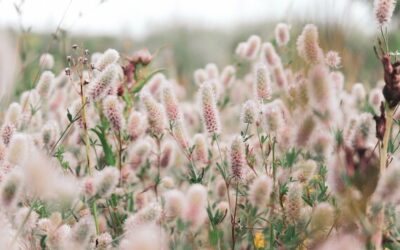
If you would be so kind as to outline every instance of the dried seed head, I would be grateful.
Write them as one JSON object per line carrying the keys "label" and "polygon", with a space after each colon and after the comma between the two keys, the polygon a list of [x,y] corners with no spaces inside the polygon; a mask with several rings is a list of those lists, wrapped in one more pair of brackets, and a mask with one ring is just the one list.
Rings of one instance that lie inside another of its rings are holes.
{"label": "dried seed head", "polygon": [[301,34],[298,38],[297,43],[297,48],[299,56],[308,63],[312,64],[316,64],[320,62],[323,58],[323,54],[322,50],[319,46],[318,35],[318,31],[316,26],[312,24],[307,24],[304,28]]}
{"label": "dried seed head", "polygon": [[243,105],[241,111],[241,120],[244,125],[247,126],[247,124],[254,124],[257,120],[258,122],[258,113],[259,113],[257,104],[252,100],[247,100]]}
{"label": "dried seed head", "polygon": [[376,20],[380,26],[386,25],[386,24],[390,22],[392,16],[396,6],[396,0],[375,0],[374,2],[375,16]]}
{"label": "dried seed head", "polygon": [[265,209],[268,204],[270,199],[270,194],[271,196],[273,182],[269,176],[265,175],[256,178],[250,186],[249,193],[249,199],[253,206],[255,206],[261,209]]}
{"label": "dried seed head", "polygon": [[279,46],[283,46],[287,45],[290,39],[290,27],[288,24],[284,23],[279,23],[275,28],[275,37],[276,41]]}
{"label": "dried seed head", "polygon": [[217,134],[219,134],[221,130],[219,115],[216,104],[215,95],[211,83],[207,82],[205,82],[200,88],[200,97],[202,113],[202,116],[205,128],[210,135]]}
{"label": "dried seed head", "polygon": [[254,81],[253,85],[255,95],[257,99],[261,102],[268,100],[271,98],[271,83],[270,74],[267,68],[264,64],[257,64],[254,69]]}
{"label": "dried seed head", "polygon": [[104,113],[114,131],[121,131],[124,126],[124,120],[122,112],[122,108],[117,96],[112,96],[110,95],[105,98],[103,102],[103,107]]}
{"label": "dried seed head", "polygon": [[47,99],[53,87],[54,81],[55,81],[55,77],[53,73],[49,71],[44,71],[41,75],[36,87],[36,89],[42,99]]}
{"label": "dried seed head", "polygon": [[245,153],[244,149],[244,145],[241,137],[237,135],[233,140],[231,144],[230,154],[230,158],[231,168],[233,178],[238,179],[236,180],[242,179],[242,174],[245,161],[244,153]]}
{"label": "dried seed head", "polygon": [[89,85],[88,96],[94,101],[96,101],[104,97],[111,86],[113,86],[115,81],[117,77],[117,67],[115,64],[111,64],[106,67]]}
{"label": "dried seed head", "polygon": [[149,128],[149,132],[152,134],[157,135],[161,135],[164,131],[166,122],[165,119],[164,113],[162,107],[150,94],[146,92],[142,92],[141,97],[142,101],[147,112],[147,116]]}
{"label": "dried seed head", "polygon": [[[113,64],[117,62],[119,60],[120,56],[119,54],[116,50],[112,49],[108,49],[96,60],[95,64],[95,68],[99,70],[100,71],[104,71],[108,66]],[[92,60],[93,62],[93,57]]]}

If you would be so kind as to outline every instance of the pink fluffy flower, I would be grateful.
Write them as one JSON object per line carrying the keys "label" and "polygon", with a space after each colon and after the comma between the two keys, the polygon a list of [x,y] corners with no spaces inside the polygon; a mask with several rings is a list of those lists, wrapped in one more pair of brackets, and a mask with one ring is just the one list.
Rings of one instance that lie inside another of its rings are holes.
{"label": "pink fluffy flower", "polygon": [[286,46],[290,39],[290,26],[285,23],[279,23],[275,28],[275,38],[279,46]]}
{"label": "pink fluffy flower", "polygon": [[375,17],[380,26],[387,24],[390,20],[393,14],[396,4],[396,0],[374,0]]}
{"label": "pink fluffy flower", "polygon": [[242,169],[245,163],[244,150],[244,145],[241,137],[237,136],[233,140],[231,144],[230,157],[231,168],[232,172],[232,176],[236,179],[241,179],[243,170]]}
{"label": "pink fluffy flower", "polygon": [[338,53],[339,52],[334,51],[330,50],[332,51],[328,51],[325,56],[325,61],[327,65],[333,68],[337,68],[340,67],[341,62],[341,58]]}
{"label": "pink fluffy flower", "polygon": [[116,131],[120,131],[123,127],[124,125],[124,121],[122,113],[122,109],[121,105],[118,100],[117,96],[109,96],[103,101],[103,105],[104,113],[110,123],[112,128]]}
{"label": "pink fluffy flower", "polygon": [[220,133],[221,128],[218,110],[217,111],[215,96],[212,85],[208,82],[205,82],[200,88],[200,92],[201,106],[204,124],[206,129],[210,135],[216,133],[216,134]]}

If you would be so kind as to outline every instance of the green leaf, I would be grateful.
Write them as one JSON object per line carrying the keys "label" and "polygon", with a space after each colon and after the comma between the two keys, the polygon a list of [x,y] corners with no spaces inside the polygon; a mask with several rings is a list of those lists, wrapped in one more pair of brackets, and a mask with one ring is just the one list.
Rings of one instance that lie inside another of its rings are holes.
{"label": "green leaf", "polygon": [[97,128],[92,128],[91,131],[93,131],[98,137],[102,145],[105,156],[105,161],[107,165],[115,165],[116,161],[111,148],[106,139],[105,131],[103,127],[99,126],[95,127]]}
{"label": "green leaf", "polygon": [[137,93],[140,92],[140,91],[151,78],[156,74],[160,72],[165,71],[165,69],[158,69],[152,72],[147,76],[146,77],[146,78],[139,80],[137,84],[134,87],[132,91],[133,93]]}

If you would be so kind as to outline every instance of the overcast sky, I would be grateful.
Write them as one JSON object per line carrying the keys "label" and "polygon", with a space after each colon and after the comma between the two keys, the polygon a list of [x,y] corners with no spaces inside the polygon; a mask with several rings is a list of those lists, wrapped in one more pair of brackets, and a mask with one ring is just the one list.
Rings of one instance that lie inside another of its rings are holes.
{"label": "overcast sky", "polygon": [[[237,24],[249,23],[267,19],[288,21],[295,17],[302,19],[314,18],[325,21],[345,19],[346,23],[361,27],[374,27],[370,7],[355,0],[107,0],[100,4],[101,0],[25,0],[22,6],[22,24],[25,28],[31,27],[32,31],[48,31],[53,32],[65,13],[61,27],[71,32],[79,33],[119,35],[117,34],[127,34],[133,36],[144,36],[152,31],[154,27],[159,27],[165,24],[183,23],[189,26],[193,25],[216,28],[228,28],[233,27]],[[0,0],[0,27],[19,27],[20,19],[13,5],[18,4],[22,0]]]}

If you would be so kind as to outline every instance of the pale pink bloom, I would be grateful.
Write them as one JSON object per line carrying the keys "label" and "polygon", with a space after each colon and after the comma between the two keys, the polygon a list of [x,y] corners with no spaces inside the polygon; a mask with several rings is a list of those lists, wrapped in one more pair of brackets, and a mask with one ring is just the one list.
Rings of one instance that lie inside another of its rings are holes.
{"label": "pale pink bloom", "polygon": [[110,124],[112,129],[115,131],[120,132],[123,128],[125,123],[124,118],[122,112],[123,112],[121,103],[119,101],[117,96],[107,96],[103,101],[103,107],[104,113]]}
{"label": "pale pink bloom", "polygon": [[208,80],[217,79],[219,78],[219,70],[216,64],[214,63],[210,63],[205,66],[205,70],[207,74],[207,78]]}
{"label": "pale pink bloom", "polygon": [[319,45],[318,32],[317,27],[313,24],[309,24],[304,27],[304,28],[301,34],[298,38],[297,42],[297,46],[298,54],[307,62],[311,64],[315,64],[320,62],[323,58],[323,52]]}
{"label": "pale pink bloom", "polygon": [[145,65],[149,64],[152,61],[153,57],[147,48],[136,51],[132,57],[132,61],[136,63],[139,63]]}
{"label": "pale pink bloom", "polygon": [[235,80],[236,69],[233,66],[229,65],[230,66],[226,66],[223,70],[220,77],[220,81],[225,88],[227,88],[231,86]]}
{"label": "pale pink bloom", "polygon": [[166,168],[170,166],[174,163],[175,149],[172,143],[168,142],[163,145],[160,161],[160,163],[161,167]]}
{"label": "pale pink bloom", "polygon": [[245,150],[243,142],[241,137],[237,135],[233,140],[231,144],[230,153],[230,160],[232,175],[235,179],[242,179],[243,168],[245,164],[245,158],[244,153],[245,155]]}
{"label": "pale pink bloom", "polygon": [[185,214],[185,219],[191,223],[192,228],[197,228],[202,225],[207,217],[206,209],[207,203],[207,191],[205,187],[200,184],[194,184],[190,186],[190,187],[186,196],[187,202]]}
{"label": "pale pink bloom", "polygon": [[100,71],[104,71],[108,66],[113,64],[117,62],[119,60],[120,56],[118,52],[116,50],[112,49],[107,49],[102,55],[98,54],[93,54],[92,57],[92,61],[94,64],[95,68],[99,70]]}
{"label": "pale pink bloom", "polygon": [[379,24],[380,26],[385,25],[390,22],[391,19],[396,6],[396,0],[375,0],[374,2],[375,16],[376,20]]}
{"label": "pale pink bloom", "polygon": [[162,99],[167,116],[170,122],[175,122],[180,119],[182,118],[182,116],[177,98],[176,97],[175,92],[171,84],[169,83],[165,83],[162,92]]}
{"label": "pale pink bloom", "polygon": [[334,51],[330,50],[332,51],[328,51],[325,56],[325,62],[329,67],[334,68],[339,68],[341,64],[341,58],[338,53],[339,52]]}
{"label": "pale pink bloom", "polygon": [[36,86],[36,89],[41,98],[46,99],[47,99],[50,93],[53,88],[55,77],[53,73],[49,71],[44,71],[41,75],[38,82]]}
{"label": "pale pink bloom", "polygon": [[244,125],[247,126],[247,124],[253,124],[258,121],[259,112],[257,104],[252,100],[248,100],[242,105],[241,112],[241,120]]}
{"label": "pale pink bloom", "polygon": [[54,65],[54,59],[53,55],[52,55],[48,53],[43,53],[45,54],[42,54],[39,60],[39,64],[41,68],[41,69],[48,70],[52,69]]}
{"label": "pale pink bloom", "polygon": [[1,128],[1,135],[2,141],[6,147],[10,142],[12,137],[15,131],[15,128],[13,124],[11,123],[5,123]]}
{"label": "pale pink bloom", "polygon": [[104,97],[109,89],[114,83],[117,77],[117,66],[113,64],[110,64],[99,74],[96,77],[89,85],[88,96],[94,101],[96,101]]}
{"label": "pale pink bloom", "polygon": [[257,207],[260,209],[265,209],[270,199],[270,195],[272,191],[273,182],[270,177],[266,175],[262,175],[262,176],[257,177],[250,186],[249,193],[249,199],[252,205]]}
{"label": "pale pink bloom", "polygon": [[195,147],[194,149],[193,156],[194,160],[197,161],[202,162],[200,163],[207,164],[208,162],[208,149],[205,136],[202,134],[196,134],[193,139],[193,143]]}
{"label": "pale pink bloom", "polygon": [[247,41],[247,46],[245,51],[245,55],[248,60],[254,60],[258,54],[260,50],[261,44],[261,39],[259,36],[253,35],[249,37]]}
{"label": "pale pink bloom", "polygon": [[255,95],[257,99],[261,102],[268,100],[271,98],[271,83],[270,74],[266,66],[265,65],[260,63],[255,66],[254,71],[254,81],[253,85]]}
{"label": "pale pink bloom", "polygon": [[130,136],[132,140],[136,140],[139,137],[145,132],[147,124],[146,123],[144,118],[144,114],[141,113],[137,111],[133,111],[130,115],[128,121],[127,127],[127,131]]}
{"label": "pale pink bloom", "polygon": [[164,131],[166,123],[164,113],[161,104],[158,103],[150,94],[146,92],[142,92],[141,97],[141,99],[147,112],[147,118],[149,127],[149,131],[151,134],[158,135],[156,136],[161,135]]}
{"label": "pale pink bloom", "polygon": [[267,42],[262,45],[262,57],[269,66],[274,67],[279,64],[281,60],[279,56],[276,52],[275,49],[271,43]]}
{"label": "pale pink bloom", "polygon": [[219,134],[221,130],[221,126],[220,122],[219,115],[216,105],[215,94],[213,90],[212,86],[209,82],[205,82],[200,88],[200,95],[202,114],[204,124],[206,129],[210,135],[215,134],[213,133]]}
{"label": "pale pink bloom", "polygon": [[275,37],[276,41],[279,46],[283,46],[287,45],[290,39],[290,27],[288,24],[284,23],[279,23],[275,28]]}
{"label": "pale pink bloom", "polygon": [[186,200],[184,194],[179,190],[170,190],[164,194],[165,201],[165,205],[164,210],[167,218],[182,217],[185,209],[185,204]]}

